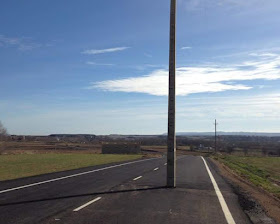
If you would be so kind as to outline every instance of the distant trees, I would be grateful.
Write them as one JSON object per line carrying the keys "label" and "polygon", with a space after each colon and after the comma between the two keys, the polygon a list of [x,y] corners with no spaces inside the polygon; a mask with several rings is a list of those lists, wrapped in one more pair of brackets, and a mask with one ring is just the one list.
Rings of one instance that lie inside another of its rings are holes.
{"label": "distant trees", "polygon": [[0,138],[6,137],[8,134],[7,130],[3,125],[0,120]]}
{"label": "distant trees", "polygon": [[266,156],[267,156],[268,152],[268,148],[267,147],[263,147],[262,150],[263,155]]}
{"label": "distant trees", "polygon": [[190,145],[190,151],[194,151],[194,147],[195,149],[194,145]]}
{"label": "distant trees", "polygon": [[0,155],[2,150],[3,152],[4,148],[4,144],[3,142],[6,138],[8,134],[7,130],[0,121]]}
{"label": "distant trees", "polygon": [[234,147],[232,146],[227,146],[226,151],[228,151],[226,152],[230,154],[234,151]]}
{"label": "distant trees", "polygon": [[246,147],[247,148],[243,148],[244,155],[247,156],[248,154],[248,148]]}

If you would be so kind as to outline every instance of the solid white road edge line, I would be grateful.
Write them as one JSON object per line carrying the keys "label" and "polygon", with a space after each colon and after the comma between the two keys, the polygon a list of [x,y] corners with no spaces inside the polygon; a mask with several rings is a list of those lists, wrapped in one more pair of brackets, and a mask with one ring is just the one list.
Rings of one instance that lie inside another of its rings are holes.
{"label": "solid white road edge line", "polygon": [[97,201],[101,199],[101,197],[97,197],[99,198],[95,198],[94,200],[90,201],[87,203],[73,210],[75,212],[76,212],[84,208]]}
{"label": "solid white road edge line", "polygon": [[153,170],[155,171],[159,169],[159,168],[158,167]]}
{"label": "solid white road edge line", "polygon": [[94,170],[84,172],[76,174],[66,176],[52,179],[40,182],[30,184],[17,187],[4,190],[0,191],[0,194],[8,192],[13,191],[30,187],[39,185],[44,184],[61,180],[65,179],[79,176],[87,174],[92,173],[109,169],[117,167],[119,167],[131,164],[142,162],[155,159],[159,159],[157,158],[150,158],[152,159],[148,159],[135,161],[125,163],[111,166]]}
{"label": "solid white road edge line", "polygon": [[141,176],[139,176],[133,179],[135,181],[143,177]]}
{"label": "solid white road edge line", "polygon": [[206,169],[208,173],[214,188],[217,196],[221,205],[222,209],[228,224],[235,224],[235,222],[233,218],[231,213],[230,212],[225,200],[212,174],[204,158],[201,156],[202,159],[205,165]]}

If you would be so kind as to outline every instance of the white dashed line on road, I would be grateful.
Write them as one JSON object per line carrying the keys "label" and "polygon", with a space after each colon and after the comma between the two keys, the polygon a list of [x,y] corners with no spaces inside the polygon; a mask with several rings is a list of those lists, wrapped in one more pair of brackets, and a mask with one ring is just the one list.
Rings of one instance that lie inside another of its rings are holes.
{"label": "white dashed line on road", "polygon": [[159,168],[158,167],[153,170],[156,171],[159,169]]}
{"label": "white dashed line on road", "polygon": [[90,201],[87,203],[73,210],[75,212],[76,212],[84,208],[97,201],[101,199],[101,197],[97,197],[99,198],[95,198],[94,200]]}
{"label": "white dashed line on road", "polygon": [[167,163],[163,164],[166,165],[167,165]]}
{"label": "white dashed line on road", "polygon": [[230,212],[225,200],[212,174],[204,158],[201,156],[202,159],[205,165],[206,169],[208,173],[214,188],[217,196],[222,208],[224,214],[228,224],[235,224],[235,222],[233,218],[231,213]]}
{"label": "white dashed line on road", "polygon": [[141,176],[139,176],[133,179],[135,181],[143,177]]}

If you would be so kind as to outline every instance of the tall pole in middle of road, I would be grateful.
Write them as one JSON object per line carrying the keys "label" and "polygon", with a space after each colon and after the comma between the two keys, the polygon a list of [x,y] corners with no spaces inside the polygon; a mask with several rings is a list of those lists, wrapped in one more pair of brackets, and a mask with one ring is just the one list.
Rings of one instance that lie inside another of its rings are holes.
{"label": "tall pole in middle of road", "polygon": [[176,95],[175,90],[175,84],[176,62],[176,0],[171,0],[170,17],[170,41],[169,64],[169,86],[168,109],[168,141],[167,164],[167,187],[176,187],[176,144],[175,121],[175,99]]}

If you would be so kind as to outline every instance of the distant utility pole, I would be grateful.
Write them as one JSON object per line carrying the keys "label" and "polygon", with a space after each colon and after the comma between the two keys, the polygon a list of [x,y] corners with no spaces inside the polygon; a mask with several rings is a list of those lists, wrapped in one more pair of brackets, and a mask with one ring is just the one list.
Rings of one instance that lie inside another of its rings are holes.
{"label": "distant utility pole", "polygon": [[175,84],[176,62],[176,0],[171,0],[170,17],[170,40],[169,63],[169,86],[168,109],[168,141],[167,164],[167,187],[176,187],[176,144],[175,121],[175,100],[176,96],[175,89]]}
{"label": "distant utility pole", "polygon": [[215,120],[215,124],[214,122],[215,128],[215,152],[217,152],[217,125],[218,125],[216,121],[216,118]]}

